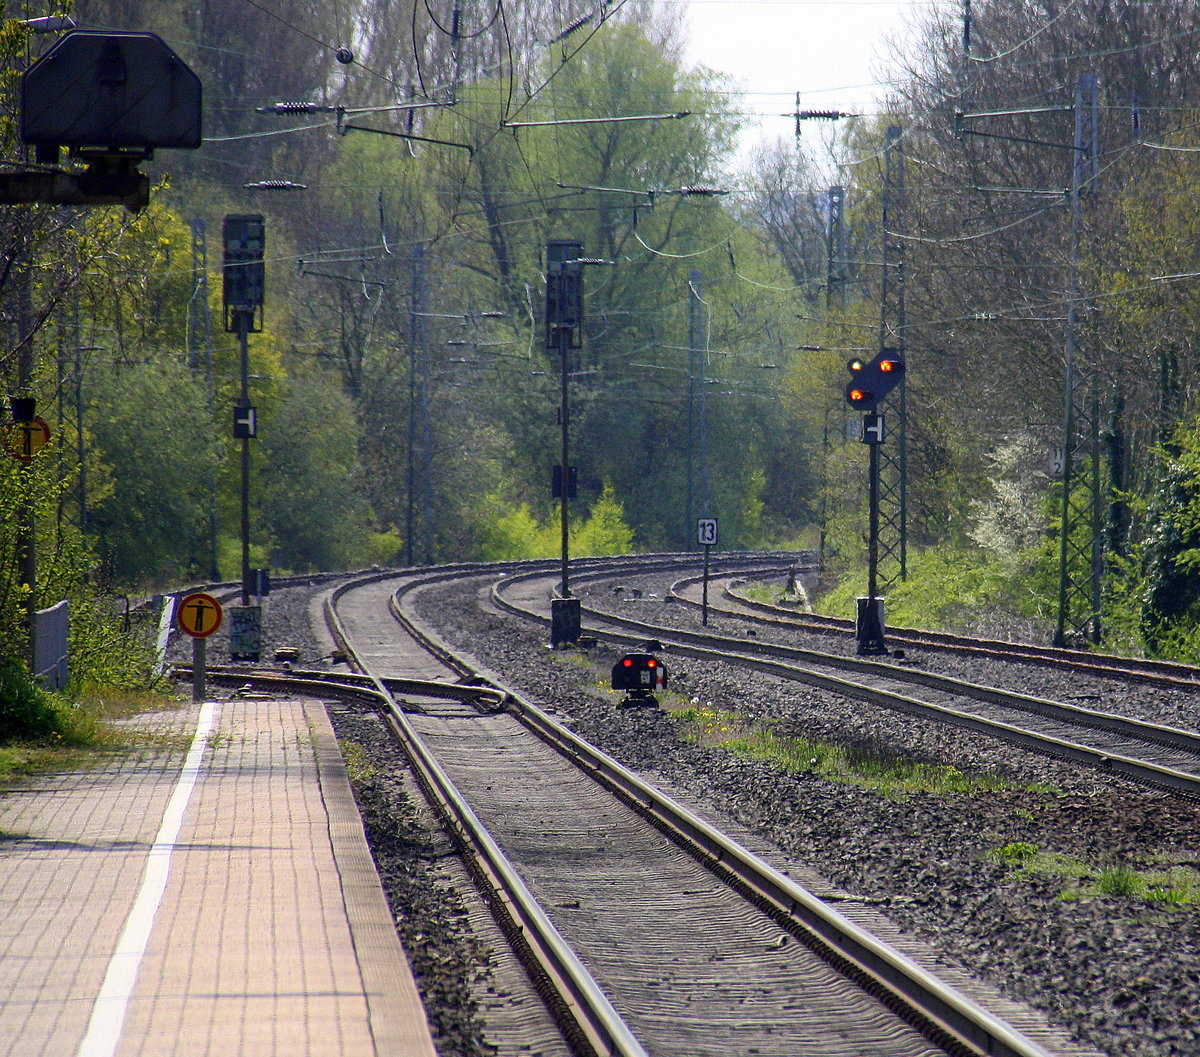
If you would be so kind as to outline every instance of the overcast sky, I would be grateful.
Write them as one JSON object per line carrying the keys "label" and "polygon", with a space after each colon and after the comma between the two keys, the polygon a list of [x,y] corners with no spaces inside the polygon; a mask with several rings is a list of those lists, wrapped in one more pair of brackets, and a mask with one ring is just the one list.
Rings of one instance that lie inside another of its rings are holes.
{"label": "overcast sky", "polygon": [[879,79],[887,71],[885,38],[902,34],[905,26],[925,16],[931,0],[684,0],[686,5],[690,44],[687,60],[733,75],[745,90],[740,109],[762,116],[744,138],[743,147],[764,137],[769,140],[793,135],[795,122],[779,115],[793,112],[798,91],[801,109],[869,112],[883,92]]}

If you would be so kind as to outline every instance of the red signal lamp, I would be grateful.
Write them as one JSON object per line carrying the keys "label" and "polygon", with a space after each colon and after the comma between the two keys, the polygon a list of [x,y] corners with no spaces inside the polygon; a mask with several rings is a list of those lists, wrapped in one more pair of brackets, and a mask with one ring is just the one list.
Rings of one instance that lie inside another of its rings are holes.
{"label": "red signal lamp", "polygon": [[852,377],[845,390],[846,401],[856,410],[871,411],[902,381],[905,371],[904,359],[891,349],[883,351],[866,364],[860,359],[852,359],[847,365]]}
{"label": "red signal lamp", "polygon": [[612,689],[626,691],[632,698],[649,703],[653,702],[654,691],[665,688],[668,668],[658,658],[646,653],[635,653],[623,657],[612,667],[611,678]]}

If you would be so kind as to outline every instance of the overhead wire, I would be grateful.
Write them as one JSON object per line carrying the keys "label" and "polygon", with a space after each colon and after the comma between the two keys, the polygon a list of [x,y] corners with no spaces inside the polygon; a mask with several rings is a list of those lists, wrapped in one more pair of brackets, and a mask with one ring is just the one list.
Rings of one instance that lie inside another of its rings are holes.
{"label": "overhead wire", "polygon": [[463,34],[460,27],[444,27],[438,20],[428,0],[424,0],[425,9],[435,27],[445,35],[452,35],[456,33],[460,39],[473,39],[482,35],[495,23],[500,14],[501,0],[496,0],[491,16],[486,23],[473,33]]}
{"label": "overhead wire", "polygon": [[984,56],[968,55],[967,57],[970,61],[982,63],[993,62],[1006,57],[1014,53],[1027,45],[1047,31],[1076,7],[1080,0],[1069,0],[1065,7],[1060,11],[1052,16],[1048,21],[1023,40],[1014,45],[1006,51],[992,56]]}
{"label": "overhead wire", "polygon": [[[255,0],[241,0],[304,38],[335,54],[339,51],[339,45],[333,45],[328,42],[317,37]],[[355,59],[354,64],[365,72],[382,80],[393,87],[396,87],[396,82],[385,74],[364,65]],[[259,56],[255,55],[256,61]]]}
{"label": "overhead wire", "polygon": [[337,125],[337,120],[330,120],[284,129],[269,130],[218,137],[207,136],[202,138],[202,143],[223,143],[259,139],[305,131],[320,129]]}
{"label": "overhead wire", "polygon": [[[1200,32],[1200,28],[1193,28],[1163,37],[1153,38],[1128,47],[1078,53],[1071,56],[1058,56],[1055,61],[1064,58],[1077,59],[1118,54],[1172,42]],[[300,35],[328,50],[336,50],[335,46],[316,36],[265,6],[257,0],[243,0],[248,4]],[[424,84],[423,75],[420,70],[420,54],[414,26],[414,35],[413,39],[414,57],[418,65],[418,73],[424,95],[429,96]],[[384,74],[365,66],[360,63],[355,63],[359,68],[395,87],[396,83],[394,79]],[[531,90],[530,97],[517,112],[524,108],[549,82],[558,73],[556,69],[538,88]],[[503,0],[497,0],[493,13],[493,18],[489,20],[489,26],[499,17],[503,17]],[[621,0],[617,7],[608,13],[605,20],[618,12],[628,0]],[[735,91],[723,93],[712,93],[728,97],[747,94]],[[850,165],[856,164],[865,159],[859,159],[843,163]],[[576,53],[572,52],[565,59],[563,65]],[[1064,11],[1055,17],[1060,18],[1068,12]],[[581,49],[592,34],[580,45]],[[218,49],[232,52],[236,49]],[[1072,7],[1079,0],[1072,0]],[[1051,60],[1039,59],[1038,63]],[[196,44],[197,47],[207,47],[202,44]],[[415,21],[416,5],[413,9]],[[444,33],[446,27],[441,27]],[[886,84],[893,82],[880,82]],[[511,119],[511,114],[507,117]]]}
{"label": "overhead wire", "polygon": [[[509,120],[527,108],[532,102],[566,66],[569,61],[577,55],[591,38],[596,30],[593,30],[575,50],[565,55],[564,59],[538,87],[530,91],[528,99],[515,110],[511,110],[506,106]],[[912,240],[948,244],[956,242],[973,241],[1008,229],[1024,222],[1027,217],[988,231],[953,239],[922,239],[918,236],[906,236]],[[239,137],[228,137],[214,138],[213,142],[221,142],[244,138],[258,138],[262,136],[285,134],[302,131],[312,128],[328,127],[330,123],[326,123],[264,133],[254,133]],[[647,244],[636,232],[635,237],[645,250],[660,256],[682,259],[693,256],[698,256],[712,251],[707,249],[694,254],[674,255],[655,250]],[[1151,149],[1161,149],[1188,152],[1200,150],[1200,148],[1173,147],[1166,144],[1144,143],[1139,144]],[[488,28],[499,19],[505,19],[502,3],[498,0],[492,12],[492,17],[489,21]],[[883,154],[878,153],[873,155],[857,159],[847,160],[839,164],[850,165],[857,165],[873,159],[879,160]],[[531,163],[525,155],[523,145],[519,145],[519,152],[524,168],[532,174]],[[1004,57],[1030,41],[1039,34],[1035,34],[1021,42],[1008,52],[992,57],[993,60]],[[288,23],[253,0],[246,0],[253,6],[284,23]],[[1188,30],[1158,41],[1164,43],[1170,40],[1179,39],[1196,31]],[[297,27],[292,27],[309,39],[328,47],[328,45]],[[504,223],[531,223],[537,217],[526,217],[508,221]],[[1110,49],[1104,52],[1097,52],[1089,54],[1114,54],[1128,49]],[[510,93],[515,82],[510,62]],[[1071,8],[1061,12],[1052,22],[1064,16]],[[1029,215],[1030,217],[1039,215],[1046,210],[1041,210]],[[756,281],[739,275],[745,281],[753,283]],[[437,24],[436,18],[430,10],[431,19]],[[1037,32],[1043,32],[1050,26],[1048,24]],[[509,39],[509,50],[511,56],[511,39]],[[438,24],[444,33],[446,29]],[[425,8],[429,10],[428,1]],[[544,200],[539,204],[546,205]],[[617,8],[624,5],[625,0]],[[1147,46],[1144,41],[1141,46]],[[452,233],[447,231],[447,235]]]}
{"label": "overhead wire", "polygon": [[636,241],[646,250],[653,255],[665,258],[680,260],[691,259],[711,254],[715,250],[724,249],[728,240],[723,238],[718,242],[701,250],[680,254],[670,253],[653,248],[645,242],[634,228],[631,233]]}

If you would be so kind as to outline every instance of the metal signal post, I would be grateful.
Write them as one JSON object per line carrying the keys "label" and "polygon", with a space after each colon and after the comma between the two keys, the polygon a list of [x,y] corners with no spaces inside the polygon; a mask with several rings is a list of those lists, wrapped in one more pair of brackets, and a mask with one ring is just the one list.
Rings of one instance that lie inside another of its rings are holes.
{"label": "metal signal post", "polygon": [[241,464],[242,613],[231,613],[232,622],[243,632],[236,639],[231,635],[232,659],[257,661],[261,636],[258,608],[250,606],[251,576],[249,545],[249,513],[250,439],[256,436],[256,409],[250,404],[249,393],[248,334],[261,331],[265,278],[264,259],[265,227],[262,215],[232,215],[225,218],[223,228],[224,251],[223,284],[226,329],[239,335],[241,396],[234,410],[234,436],[242,441]]}
{"label": "metal signal post", "polygon": [[844,394],[849,405],[864,412],[861,439],[869,448],[868,595],[859,598],[856,625],[858,644],[857,652],[861,655],[879,655],[887,652],[883,629],[883,599],[878,596],[879,531],[880,525],[880,449],[885,437],[885,417],[875,409],[904,378],[906,362],[896,350],[886,349],[869,362],[856,359],[847,364],[851,379]]}
{"label": "metal signal post", "polygon": [[546,245],[546,346],[558,354],[560,363],[560,402],[561,452],[560,471],[561,567],[561,597],[552,600],[551,646],[577,642],[580,631],[580,602],[571,596],[569,582],[569,508],[571,467],[569,461],[569,401],[568,397],[569,349],[580,347],[582,324],[582,243],[571,240],[551,240]]}
{"label": "metal signal post", "polygon": [[880,447],[884,439],[885,425],[883,413],[869,411],[863,417],[861,441],[869,446],[868,595],[857,599],[856,631],[858,655],[878,655],[888,653],[884,635],[883,600],[878,595],[879,526],[880,518]]}
{"label": "metal signal post", "polygon": [[697,520],[697,543],[703,547],[704,555],[702,604],[702,625],[707,626],[708,622],[708,602],[710,559],[710,553],[712,546],[716,544],[718,539],[718,522],[716,518],[705,517]]}

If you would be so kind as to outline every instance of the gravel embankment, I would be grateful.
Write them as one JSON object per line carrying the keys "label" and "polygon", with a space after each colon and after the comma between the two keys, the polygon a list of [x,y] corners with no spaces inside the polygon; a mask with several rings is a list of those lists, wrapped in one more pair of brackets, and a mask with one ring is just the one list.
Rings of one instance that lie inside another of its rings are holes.
{"label": "gravel embankment", "polygon": [[[1200,1055],[1200,907],[1131,895],[1071,895],[1102,871],[1128,883],[1125,870],[1200,870],[1200,812],[1197,805],[1011,748],[983,737],[868,708],[810,688],[668,656],[673,690],[689,700],[771,723],[777,735],[837,742],[881,756],[954,767],[969,775],[996,775],[1008,784],[990,792],[884,796],[805,773],[791,775],[689,739],[685,725],[656,709],[621,709],[604,684],[615,654],[599,647],[589,653],[595,668],[548,652],[544,633],[480,609],[475,591],[449,588],[422,595],[421,616],[522,693],[632,768],[661,779],[718,818],[727,814],[793,859],[808,863],[836,887],[876,903],[890,919],[1012,996],[1036,1006],[1090,1047],[1121,1057]],[[438,890],[439,843],[399,783],[381,779],[358,789],[382,873],[392,888],[426,890],[424,894],[389,891],[398,917],[420,940],[431,934],[445,939],[425,986],[430,1004],[446,1007],[443,1055],[488,1053],[470,988],[447,982],[480,970],[480,952],[454,909],[466,896]],[[1030,668],[1014,678],[1041,696],[1101,697],[1112,712],[1128,707],[1178,725],[1192,725],[1198,711],[1195,694],[1123,691],[1120,684],[1066,685],[1062,675]],[[300,646],[302,666],[319,654],[301,590],[277,592],[267,620],[268,641]],[[996,849],[1019,843],[1087,863],[1090,879],[1021,873],[995,859]],[[932,653],[909,660],[977,682],[1000,682],[1000,673],[974,662]],[[659,615],[700,624],[681,607],[658,605]],[[400,824],[377,820],[393,802],[400,812]],[[335,718],[341,737],[362,741],[357,733]]]}

